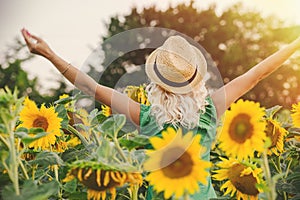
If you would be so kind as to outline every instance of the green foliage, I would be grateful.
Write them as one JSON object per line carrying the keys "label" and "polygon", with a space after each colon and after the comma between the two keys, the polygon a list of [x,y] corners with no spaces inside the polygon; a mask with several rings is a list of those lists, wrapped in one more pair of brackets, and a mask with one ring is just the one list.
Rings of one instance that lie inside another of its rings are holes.
{"label": "green foliage", "polygon": [[28,180],[24,182],[20,195],[16,195],[15,192],[12,187],[8,186],[5,187],[2,194],[3,200],[13,200],[11,199],[18,200],[29,200],[27,199],[34,200],[46,200],[56,193],[59,187],[59,183],[55,181],[51,181],[51,182],[39,185],[33,181],[32,180]]}
{"label": "green foliage", "polygon": [[[61,136],[57,137],[55,144],[45,150],[28,148],[28,144],[47,135],[42,128],[10,128],[18,125],[17,120],[18,114],[21,110],[23,98],[18,98],[18,92],[7,89],[0,91],[0,100],[2,115],[0,115],[0,148],[0,155],[1,159],[0,168],[0,188],[2,199],[81,199],[87,199],[87,186],[83,184],[78,177],[70,181],[64,181],[68,177],[71,169],[83,169],[86,176],[88,169],[115,170],[129,172],[142,172],[142,166],[146,159],[145,150],[149,144],[149,137],[139,134],[138,129],[129,133],[126,129],[126,117],[121,114],[114,114],[108,117],[104,116],[101,110],[95,109],[84,115],[80,115],[79,111],[74,106],[80,95],[55,101],[54,107],[59,116],[63,118],[61,131]],[[260,199],[269,199],[268,194],[273,190],[278,199],[297,199],[300,195],[298,189],[300,181],[299,166],[300,154],[299,150],[300,144],[296,138],[300,135],[300,129],[291,124],[290,114],[283,110],[281,106],[275,106],[266,110],[266,117],[280,120],[289,133],[285,141],[284,150],[279,156],[272,154],[262,160],[259,156],[248,162],[247,166],[251,166],[257,163],[268,168],[269,174],[265,181],[273,184],[259,183],[258,187],[264,191],[258,195]],[[117,199],[134,199],[126,186],[117,188]],[[215,189],[219,199],[232,199],[236,197],[223,196],[224,191],[220,190],[225,181],[219,182],[212,180]],[[211,161],[216,164],[224,154],[217,146],[211,151]],[[146,181],[136,192],[140,199],[145,199],[149,186]],[[163,193],[153,193],[152,199],[163,199]],[[70,125],[69,114],[70,112],[77,116],[78,120],[74,120]],[[68,143],[75,138],[79,138],[82,143],[73,145]],[[217,169],[216,165],[211,168],[211,172]],[[267,147],[271,140],[266,140]]]}
{"label": "green foliage", "polygon": [[114,115],[110,118],[104,121],[99,128],[99,131],[103,133],[105,135],[109,136],[111,138],[117,138],[118,136],[118,134],[122,127],[125,125],[126,119],[125,115],[119,114],[121,115]]}
{"label": "green foliage", "polygon": [[[32,128],[29,130],[25,128],[20,128],[15,132],[15,136],[19,138],[20,138],[23,143],[28,145],[29,144],[34,141],[39,139],[47,135],[49,133],[44,132],[44,130],[40,128]],[[33,136],[29,135],[29,133],[35,135]]]}
{"label": "green foliage", "polygon": [[56,165],[63,166],[64,164],[63,160],[61,159],[57,153],[53,152],[41,152],[36,155],[35,159],[29,162],[32,165],[38,165],[42,167],[46,167]]}
{"label": "green foliage", "polygon": [[149,144],[149,138],[147,136],[141,135],[135,135],[131,136],[127,136],[125,139],[124,137],[119,139],[120,144],[130,150],[140,148],[145,148],[145,146]]}

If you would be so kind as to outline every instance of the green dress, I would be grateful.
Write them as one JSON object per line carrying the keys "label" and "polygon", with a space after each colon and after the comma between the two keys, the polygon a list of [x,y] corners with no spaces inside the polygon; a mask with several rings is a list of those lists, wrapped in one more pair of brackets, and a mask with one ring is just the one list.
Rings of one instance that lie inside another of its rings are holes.
{"label": "green dress", "polygon": [[[216,129],[216,109],[210,97],[207,97],[206,99],[208,103],[205,108],[205,113],[200,115],[200,122],[198,128],[193,130],[195,134],[201,134],[201,139],[200,144],[206,147],[206,152],[202,155],[202,159],[209,161],[210,159],[210,152],[212,143],[215,139]],[[160,136],[163,129],[159,128],[154,117],[150,115],[150,106],[141,105],[140,117],[140,128],[141,134],[152,136]],[[189,198],[195,200],[207,200],[211,198],[216,198],[216,194],[212,185],[211,178],[209,175],[208,180],[208,184],[206,185],[199,183],[200,188],[199,193],[196,193]],[[149,187],[147,193],[146,200],[152,200],[152,187]],[[163,128],[165,128],[169,125],[167,125]],[[182,131],[187,131],[186,129]]]}

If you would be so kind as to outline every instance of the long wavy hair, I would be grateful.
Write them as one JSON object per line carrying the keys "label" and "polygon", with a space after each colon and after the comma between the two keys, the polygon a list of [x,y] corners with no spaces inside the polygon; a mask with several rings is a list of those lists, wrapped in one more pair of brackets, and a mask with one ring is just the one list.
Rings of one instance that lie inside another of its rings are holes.
{"label": "long wavy hair", "polygon": [[206,99],[208,92],[205,86],[204,82],[200,83],[198,87],[193,91],[189,93],[185,94],[177,94],[169,92],[165,90],[162,87],[152,82],[146,87],[146,90],[151,107],[150,114],[156,118],[157,123],[161,128],[165,124],[170,124],[176,127],[182,126],[188,129],[194,128],[199,124],[199,120],[200,114],[205,112],[205,105],[207,105]]}

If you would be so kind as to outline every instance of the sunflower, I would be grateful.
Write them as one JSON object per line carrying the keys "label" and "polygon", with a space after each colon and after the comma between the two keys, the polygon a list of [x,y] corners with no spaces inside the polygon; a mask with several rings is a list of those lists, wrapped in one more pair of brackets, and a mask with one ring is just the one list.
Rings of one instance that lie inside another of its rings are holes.
{"label": "sunflower", "polygon": [[282,152],[283,152],[284,138],[288,133],[288,131],[281,126],[278,121],[270,118],[268,119],[267,120],[267,124],[265,132],[266,132],[267,138],[268,136],[271,140],[271,145],[269,148],[269,154],[275,153],[273,154],[278,155]]}
{"label": "sunflower", "polygon": [[74,163],[73,163],[66,177],[62,182],[67,182],[72,180],[72,179],[76,178],[84,185],[88,188],[88,194],[87,199],[101,200],[99,199],[105,200],[108,192],[109,192],[111,196],[110,200],[115,200],[116,196],[116,187],[122,187],[126,184],[128,184],[132,187],[134,185],[141,185],[143,181],[141,174],[137,172],[127,172],[118,170],[106,165],[102,164],[98,162],[88,161],[79,161]]}
{"label": "sunflower", "polygon": [[200,159],[200,155],[204,149],[200,144],[201,137],[199,134],[194,137],[191,131],[187,133],[183,136],[181,129],[176,130],[170,127],[162,132],[162,138],[158,137],[154,137],[150,138],[150,142],[154,149],[146,152],[149,157],[144,164],[144,169],[149,172],[146,178],[150,185],[153,185],[154,189],[158,192],[164,191],[164,196],[166,200],[173,195],[177,198],[186,194],[193,194],[197,191],[199,191],[199,187],[198,183],[207,184],[207,178],[209,175],[207,168],[211,167],[211,163]]}
{"label": "sunflower", "polygon": [[110,107],[106,105],[101,105],[102,112],[104,116],[108,117],[112,115],[112,111]]}
{"label": "sunflower", "polygon": [[299,104],[293,104],[292,107],[292,112],[291,116],[292,118],[293,124],[295,127],[299,127],[300,129],[300,102],[297,103]]}
{"label": "sunflower", "polygon": [[[49,149],[50,146],[55,144],[56,138],[56,136],[60,136],[61,134],[60,130],[61,126],[60,121],[61,123],[62,119],[58,117],[58,115],[55,111],[54,107],[52,107],[46,108],[44,104],[43,104],[39,110],[35,103],[36,102],[31,101],[27,96],[24,101],[24,107],[22,111],[20,113],[20,120],[23,123],[18,126],[19,127],[24,127],[28,129],[32,128],[36,128],[38,127],[44,129],[44,131],[48,133],[47,135],[43,137],[36,140],[29,144],[29,148],[33,148],[36,149],[41,148],[42,150]],[[29,135],[34,136],[34,133]]]}
{"label": "sunflower", "polygon": [[223,127],[218,127],[219,141],[220,142],[219,146],[227,155],[231,156],[235,156],[240,159],[254,156],[254,151],[260,152],[264,152],[264,141],[266,137],[265,130],[266,123],[263,117],[265,113],[263,108],[261,108],[259,104],[251,101],[247,101],[239,100],[238,102],[231,105],[231,109],[226,111],[223,121]]}
{"label": "sunflower", "polygon": [[225,191],[224,195],[230,194],[231,198],[236,195],[237,200],[243,199],[246,200],[258,200],[258,194],[263,191],[255,186],[258,184],[260,184],[263,182],[262,175],[262,169],[256,167],[253,163],[252,165],[241,162],[236,159],[232,158],[228,159],[221,158],[222,162],[218,163],[216,167],[222,168],[213,172],[217,173],[211,176],[216,180],[221,181],[227,181],[222,185],[220,189]]}
{"label": "sunflower", "polygon": [[[57,141],[55,144],[56,145],[52,145],[54,150],[57,152],[63,152],[69,148],[73,148],[80,144],[81,144],[81,140],[76,136],[74,136],[74,134],[69,135],[71,136],[67,136],[67,138],[63,138],[64,140]],[[80,132],[81,135],[85,136],[85,135]]]}
{"label": "sunflower", "polygon": [[51,146],[52,151],[60,153],[65,152],[68,148],[68,143],[64,141],[61,140],[54,143],[56,144],[52,145]]}
{"label": "sunflower", "polygon": [[142,104],[149,105],[150,105],[150,104],[147,97],[146,92],[143,85],[139,85],[141,86],[127,86],[125,90],[125,94],[126,92],[128,96],[129,97],[135,101]]}

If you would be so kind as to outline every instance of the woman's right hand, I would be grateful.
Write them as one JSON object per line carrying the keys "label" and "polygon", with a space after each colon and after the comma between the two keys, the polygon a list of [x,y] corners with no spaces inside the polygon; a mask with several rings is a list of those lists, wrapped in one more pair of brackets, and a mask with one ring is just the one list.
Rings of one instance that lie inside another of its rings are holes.
{"label": "woman's right hand", "polygon": [[27,46],[30,52],[35,54],[40,55],[46,58],[50,58],[53,54],[53,52],[45,41],[38,37],[29,33],[24,27],[21,31],[22,34],[25,40]]}

